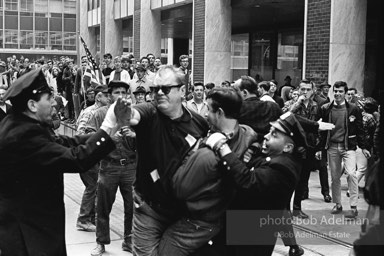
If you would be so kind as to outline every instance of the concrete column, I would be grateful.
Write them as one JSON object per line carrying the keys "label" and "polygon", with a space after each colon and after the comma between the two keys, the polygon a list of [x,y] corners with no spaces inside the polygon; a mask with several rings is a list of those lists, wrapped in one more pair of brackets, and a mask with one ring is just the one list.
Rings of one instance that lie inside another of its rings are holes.
{"label": "concrete column", "polygon": [[329,66],[329,81],[331,85],[335,82],[341,80],[347,82],[348,87],[355,87],[361,94],[363,91],[365,57],[366,23],[367,0],[332,0],[331,11],[331,24],[330,43]]}
{"label": "concrete column", "polygon": [[205,40],[204,73],[204,83],[212,82],[219,86],[223,80],[230,80],[231,54],[231,15],[232,9],[230,0],[205,0],[206,5],[205,9],[210,11],[205,11]]}
{"label": "concrete column", "polygon": [[161,19],[160,10],[151,11],[151,0],[141,0],[140,29],[140,56],[135,56],[136,58],[146,56],[149,52],[156,56],[160,56],[161,52]]}
{"label": "concrete column", "polygon": [[113,57],[123,54],[123,41],[122,24],[121,20],[114,20],[114,1],[101,1],[101,11],[100,34],[100,41],[101,39],[100,45],[100,52],[101,58],[106,53],[111,53]]}
{"label": "concrete column", "polygon": [[168,53],[167,64],[169,65],[173,65],[174,63],[173,64],[174,53],[174,49],[173,38],[168,38]]}
{"label": "concrete column", "polygon": [[231,0],[193,0],[193,36],[192,43],[193,52],[192,63],[193,81],[204,81],[204,83],[212,82],[218,85],[225,80],[230,80],[231,47]]}
{"label": "concrete column", "polygon": [[136,60],[139,60],[140,58],[140,35],[141,15],[141,1],[139,0],[134,0],[134,5],[133,24],[133,33],[134,47],[133,52]]}
{"label": "concrete column", "polygon": [[[89,28],[88,25],[88,18],[87,1],[79,1],[77,2],[78,6],[78,14],[77,12],[78,18],[78,30],[80,34],[79,34],[84,40],[93,56],[95,57],[96,53],[97,41],[94,28]],[[84,48],[81,42],[79,42],[78,47],[79,47],[78,51],[79,53],[78,60],[80,63],[80,57],[84,55],[86,55],[85,52]]]}

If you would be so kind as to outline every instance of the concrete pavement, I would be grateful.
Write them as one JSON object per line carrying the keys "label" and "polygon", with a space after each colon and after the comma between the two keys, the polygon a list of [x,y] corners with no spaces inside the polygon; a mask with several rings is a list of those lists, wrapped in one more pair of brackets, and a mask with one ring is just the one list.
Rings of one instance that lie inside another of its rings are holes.
{"label": "concrete pavement", "polygon": [[[310,215],[311,224],[295,219],[293,220],[299,225],[295,228],[297,241],[305,250],[305,255],[348,256],[353,241],[359,236],[360,226],[360,221],[365,215],[365,211],[368,206],[363,199],[362,191],[360,191],[360,198],[358,207],[359,211],[359,216],[357,220],[351,222],[344,219],[342,214],[336,215],[331,215],[330,211],[334,203],[324,203],[320,190],[318,172],[312,172],[309,183],[310,190],[309,199],[303,201],[302,205],[303,211]],[[90,255],[90,251],[96,246],[95,238],[95,232],[90,232],[78,231],[75,226],[84,187],[78,174],[65,174],[65,193],[66,215],[66,235],[68,256],[79,256]],[[106,246],[106,256],[131,255],[130,253],[121,250],[121,244],[123,240],[123,202],[119,191],[110,217],[111,225],[111,244]],[[281,239],[278,239],[273,255],[276,256],[288,255],[289,248],[283,245]],[[345,178],[343,176],[342,181],[342,191],[343,204],[345,211],[349,208],[348,199],[345,195],[347,187]]]}

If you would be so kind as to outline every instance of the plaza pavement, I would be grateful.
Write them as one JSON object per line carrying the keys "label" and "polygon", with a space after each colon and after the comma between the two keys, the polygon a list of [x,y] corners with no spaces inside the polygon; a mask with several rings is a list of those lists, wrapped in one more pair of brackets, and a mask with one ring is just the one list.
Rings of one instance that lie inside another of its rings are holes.
{"label": "plaza pavement", "polygon": [[[347,221],[343,219],[342,215],[332,215],[329,213],[334,203],[325,203],[321,194],[318,176],[318,172],[312,172],[309,183],[310,190],[309,199],[303,201],[302,206],[304,212],[311,215],[310,220],[312,223],[301,223],[299,228],[295,228],[298,243],[305,249],[305,255],[348,256],[352,242],[359,236],[360,226],[360,221],[365,215],[363,209],[367,209],[367,205],[363,199],[362,193],[360,190],[360,198],[358,207],[359,211],[359,218],[355,221]],[[66,237],[68,256],[79,256],[90,255],[90,252],[96,245],[94,232],[90,232],[78,231],[75,226],[84,187],[78,174],[65,174],[65,195],[66,217]],[[118,191],[110,218],[111,226],[111,244],[106,246],[106,251],[105,256],[132,255],[121,250],[121,244],[123,240],[123,205],[122,198],[119,191]],[[278,239],[273,256],[288,255],[288,248],[283,245],[281,239]],[[348,199],[345,195],[346,189],[346,180],[344,176],[342,179],[342,186],[343,190],[342,195],[344,209],[348,209]],[[328,235],[325,239],[320,236],[318,232],[324,233]],[[304,233],[300,227],[305,228]],[[308,233],[305,229],[312,230]]]}

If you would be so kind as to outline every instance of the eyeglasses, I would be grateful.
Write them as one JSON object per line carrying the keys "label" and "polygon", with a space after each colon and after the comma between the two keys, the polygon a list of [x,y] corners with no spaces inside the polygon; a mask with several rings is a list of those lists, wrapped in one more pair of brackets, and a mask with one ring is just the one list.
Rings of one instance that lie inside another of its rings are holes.
{"label": "eyeglasses", "polygon": [[177,87],[181,87],[182,85],[183,84],[180,84],[176,85],[170,85],[162,86],[150,87],[151,92],[154,93],[158,93],[161,88],[161,90],[165,95],[168,95],[170,93],[171,89]]}

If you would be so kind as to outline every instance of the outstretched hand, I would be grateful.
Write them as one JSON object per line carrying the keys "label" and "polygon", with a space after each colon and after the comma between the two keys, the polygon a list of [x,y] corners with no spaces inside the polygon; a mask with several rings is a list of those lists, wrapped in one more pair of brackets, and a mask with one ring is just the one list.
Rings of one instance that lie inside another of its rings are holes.
{"label": "outstretched hand", "polygon": [[319,126],[319,131],[326,131],[331,130],[335,128],[335,125],[331,123],[324,122],[323,123],[321,118],[318,122]]}
{"label": "outstretched hand", "polygon": [[126,99],[118,98],[118,99],[114,108],[114,113],[116,117],[117,121],[117,123],[120,127],[125,126],[129,126],[132,113],[132,109],[131,105],[132,103],[130,99]]}

